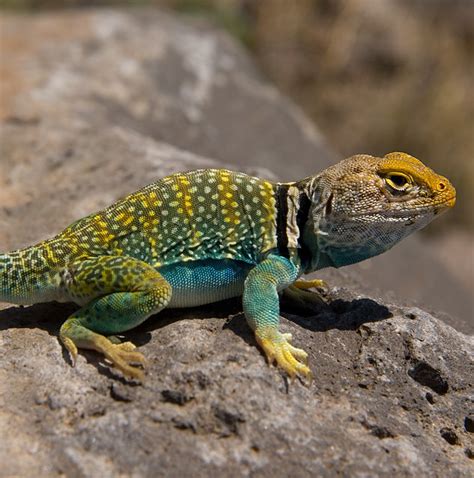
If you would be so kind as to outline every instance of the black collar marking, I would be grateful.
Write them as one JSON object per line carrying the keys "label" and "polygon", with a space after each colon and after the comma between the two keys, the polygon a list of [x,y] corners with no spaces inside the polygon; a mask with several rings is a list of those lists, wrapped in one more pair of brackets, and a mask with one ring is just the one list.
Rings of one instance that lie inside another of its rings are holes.
{"label": "black collar marking", "polygon": [[298,254],[303,265],[308,264],[311,260],[311,253],[308,247],[304,244],[302,235],[303,237],[304,228],[308,220],[310,211],[311,201],[306,192],[302,191],[299,196],[298,201],[298,208],[296,220],[297,225],[299,233],[298,236]]}
{"label": "black collar marking", "polygon": [[276,195],[277,221],[277,248],[280,255],[289,258],[287,227],[288,207],[288,193],[289,185],[285,184],[282,184],[277,186]]}

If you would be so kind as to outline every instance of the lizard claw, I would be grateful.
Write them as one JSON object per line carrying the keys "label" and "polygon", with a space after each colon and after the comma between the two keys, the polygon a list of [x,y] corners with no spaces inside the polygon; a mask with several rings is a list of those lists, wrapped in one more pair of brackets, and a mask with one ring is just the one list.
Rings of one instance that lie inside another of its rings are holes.
{"label": "lizard claw", "polygon": [[61,337],[61,340],[66,349],[69,353],[72,367],[76,366],[78,351],[78,349],[74,342],[70,338],[66,337]]}
{"label": "lizard claw", "polygon": [[306,366],[308,362],[308,356],[307,352],[302,349],[295,347],[290,343],[292,339],[292,334],[290,333],[283,333],[282,335],[285,340],[286,340],[288,349],[296,359],[301,360]]}
{"label": "lizard claw", "polygon": [[313,376],[311,371],[307,365],[308,355],[303,349],[296,348],[289,343],[292,338],[292,334],[282,334],[277,331],[271,331],[267,330],[266,333],[256,333],[256,339],[258,343],[264,351],[270,364],[274,362],[286,372],[292,380],[297,376],[301,376],[312,381]]}

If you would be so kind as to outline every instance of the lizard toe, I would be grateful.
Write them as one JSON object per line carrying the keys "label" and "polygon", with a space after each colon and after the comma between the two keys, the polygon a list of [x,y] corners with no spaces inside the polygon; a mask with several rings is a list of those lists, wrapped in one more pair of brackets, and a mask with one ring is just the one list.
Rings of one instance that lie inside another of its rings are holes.
{"label": "lizard toe", "polygon": [[75,367],[77,360],[78,353],[78,349],[73,340],[68,337],[60,336],[61,340],[64,346],[68,352],[69,352],[72,366]]}
{"label": "lizard toe", "polygon": [[286,347],[289,352],[297,359],[303,361],[305,365],[307,365],[308,359],[308,355],[306,351],[302,349],[295,347],[291,345],[292,335],[291,333],[283,333],[282,336],[286,341],[287,342]]}

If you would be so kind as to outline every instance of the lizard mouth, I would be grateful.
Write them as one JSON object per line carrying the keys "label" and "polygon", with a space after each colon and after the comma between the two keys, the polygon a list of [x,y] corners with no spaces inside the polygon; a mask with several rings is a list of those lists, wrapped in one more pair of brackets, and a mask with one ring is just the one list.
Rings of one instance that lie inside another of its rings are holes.
{"label": "lizard mouth", "polygon": [[406,210],[391,211],[396,215],[401,217],[413,214],[413,213],[422,215],[432,213],[437,214],[445,210],[445,209],[454,207],[456,200],[456,193],[447,198],[443,198],[420,205],[415,205],[411,207],[407,207]]}
{"label": "lizard mouth", "polygon": [[454,195],[444,201],[443,205],[444,207],[448,207],[450,208],[454,207],[454,206],[456,202],[456,195]]}
{"label": "lizard mouth", "polygon": [[434,206],[434,214],[437,215],[447,209],[450,208],[454,207],[454,206],[456,202],[456,195],[454,195],[449,198],[438,204]]}
{"label": "lizard mouth", "polygon": [[434,213],[435,215],[449,208],[455,207],[454,206],[456,202],[456,196],[455,194],[447,198],[443,198],[443,200],[438,202],[433,205]]}

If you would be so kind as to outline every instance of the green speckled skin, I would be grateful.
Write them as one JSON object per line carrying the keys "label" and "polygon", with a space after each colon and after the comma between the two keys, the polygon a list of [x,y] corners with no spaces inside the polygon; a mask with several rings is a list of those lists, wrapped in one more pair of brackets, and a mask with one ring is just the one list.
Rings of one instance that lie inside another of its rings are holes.
{"label": "green speckled skin", "polygon": [[100,352],[128,377],[142,380],[144,359],[130,342],[118,343],[115,334],[131,329],[164,308],[194,306],[242,295],[245,315],[257,339],[270,361],[275,360],[290,376],[299,375],[310,376],[306,353],[290,344],[291,336],[279,332],[279,292],[291,285],[292,295],[298,294],[298,278],[304,273],[324,267],[345,265],[383,252],[411,232],[429,222],[440,209],[454,204],[454,190],[448,181],[430,170],[416,159],[402,153],[393,153],[384,158],[361,155],[350,158],[317,175],[295,183],[275,183],[227,170],[200,170],[168,176],[119,201],[108,208],[77,221],[53,238],[26,249],[0,255],[0,300],[23,304],[54,300],[75,302],[81,306],[61,327],[60,338],[75,360],[78,348],[91,348]]}

